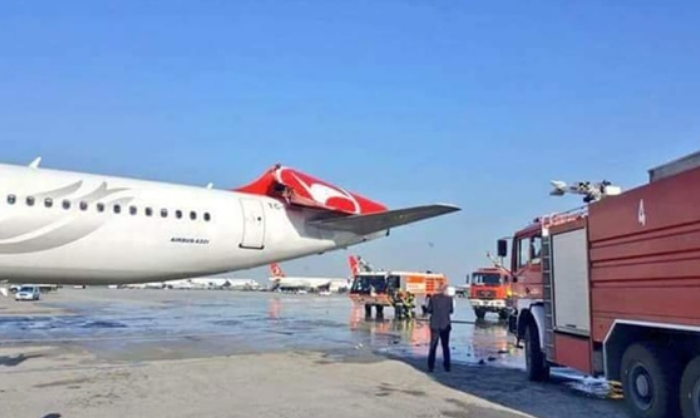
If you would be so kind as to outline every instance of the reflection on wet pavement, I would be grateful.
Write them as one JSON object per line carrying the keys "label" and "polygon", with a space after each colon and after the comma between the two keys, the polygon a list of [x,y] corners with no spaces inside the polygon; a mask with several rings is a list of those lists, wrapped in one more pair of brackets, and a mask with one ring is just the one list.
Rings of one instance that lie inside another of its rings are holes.
{"label": "reflection on wet pavement", "polygon": [[[164,346],[192,352],[223,355],[243,352],[285,349],[356,350],[361,348],[379,352],[421,357],[428,356],[429,330],[425,321],[394,321],[390,310],[384,320],[365,319],[363,309],[356,307],[344,296],[322,297],[311,295],[284,295],[269,293],[177,291],[164,294],[160,291],[141,291],[154,296],[158,303],[134,303],[126,298],[135,291],[109,290],[115,298],[103,303],[92,301],[65,303],[48,300],[46,304],[71,308],[75,315],[0,318],[0,331],[3,342],[71,342],[110,357],[119,357],[120,353],[142,346]],[[489,319],[472,324],[457,323],[453,327],[451,343],[454,362],[492,362],[518,366],[522,363],[519,352],[515,351],[503,325]],[[456,316],[474,321],[467,303],[463,303]]]}
{"label": "reflection on wet pavement", "polygon": [[[74,344],[92,351],[99,357],[115,360],[130,361],[210,355],[226,355],[249,352],[304,349],[323,350],[336,355],[370,352],[417,358],[427,358],[430,334],[426,321],[420,318],[414,321],[395,321],[390,309],[383,320],[365,319],[363,307],[356,307],[344,296],[320,297],[316,295],[286,295],[282,294],[220,291],[171,291],[145,290],[141,291],[90,289],[84,298],[62,303],[59,298],[46,297],[43,304],[72,309],[74,315],[23,317],[0,317],[1,343],[46,342]],[[476,321],[468,302],[459,299],[450,344],[454,363],[483,364],[524,369],[523,350],[514,349],[513,339],[496,317]],[[607,387],[600,380],[585,379],[564,370],[553,370],[554,374],[570,379],[570,387],[593,394],[607,392]],[[99,297],[86,297],[92,293]]]}

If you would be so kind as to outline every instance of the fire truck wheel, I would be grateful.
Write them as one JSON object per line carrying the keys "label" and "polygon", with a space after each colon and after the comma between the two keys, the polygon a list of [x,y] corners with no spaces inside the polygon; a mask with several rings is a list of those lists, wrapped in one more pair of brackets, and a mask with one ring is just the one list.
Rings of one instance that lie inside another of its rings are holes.
{"label": "fire truck wheel", "polygon": [[537,327],[534,323],[530,322],[527,327],[524,335],[525,347],[525,355],[527,375],[529,380],[534,381],[543,381],[549,379],[550,370],[545,357],[541,349]]}
{"label": "fire truck wheel", "polygon": [[486,311],[483,309],[479,308],[475,308],[474,311],[475,315],[477,319],[484,319],[485,317]]}
{"label": "fire truck wheel", "polygon": [[680,369],[677,359],[670,350],[663,349],[650,343],[636,343],[631,345],[626,349],[621,362],[621,378],[625,400],[628,408],[633,416],[642,418],[658,418],[678,416],[679,408],[679,391]]}
{"label": "fire truck wheel", "polygon": [[682,375],[680,386],[680,403],[683,418],[700,418],[700,355],[688,363]]}

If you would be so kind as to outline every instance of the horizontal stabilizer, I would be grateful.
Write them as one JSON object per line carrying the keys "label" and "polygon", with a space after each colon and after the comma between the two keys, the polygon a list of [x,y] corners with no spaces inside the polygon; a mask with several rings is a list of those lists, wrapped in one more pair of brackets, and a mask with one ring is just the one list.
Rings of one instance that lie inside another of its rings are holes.
{"label": "horizontal stabilizer", "polygon": [[419,206],[363,215],[353,215],[308,221],[308,224],[314,226],[324,229],[349,232],[359,235],[366,235],[396,227],[439,216],[461,210],[460,208],[452,205],[440,204],[433,204],[431,205]]}

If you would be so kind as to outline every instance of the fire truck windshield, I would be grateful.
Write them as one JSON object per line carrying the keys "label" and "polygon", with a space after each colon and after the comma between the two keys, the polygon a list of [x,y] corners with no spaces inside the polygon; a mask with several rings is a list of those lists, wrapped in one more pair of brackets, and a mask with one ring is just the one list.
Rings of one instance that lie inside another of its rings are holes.
{"label": "fire truck windshield", "polygon": [[502,284],[502,279],[500,274],[496,273],[473,273],[471,283],[478,285],[482,284],[489,285],[498,285]]}
{"label": "fire truck windshield", "polygon": [[349,293],[358,294],[370,294],[373,286],[375,293],[386,293],[398,289],[400,286],[400,280],[399,276],[391,275],[387,277],[383,275],[361,274],[355,276]]}
{"label": "fire truck windshield", "polygon": [[383,293],[386,288],[386,281],[384,276],[376,275],[357,275],[354,279],[351,289],[351,293],[360,294],[369,294],[372,286],[376,293]]}

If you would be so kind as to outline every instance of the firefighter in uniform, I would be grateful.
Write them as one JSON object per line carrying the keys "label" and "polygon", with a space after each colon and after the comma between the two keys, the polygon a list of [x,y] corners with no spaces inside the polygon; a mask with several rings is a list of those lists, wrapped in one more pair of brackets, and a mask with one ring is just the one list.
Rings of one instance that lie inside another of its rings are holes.
{"label": "firefighter in uniform", "polygon": [[404,319],[405,307],[404,305],[405,303],[403,292],[401,290],[397,290],[394,294],[393,302],[395,314],[395,318],[399,320]]}
{"label": "firefighter in uniform", "polygon": [[405,313],[406,318],[409,319],[413,319],[415,316],[415,299],[414,295],[410,292],[406,292]]}

